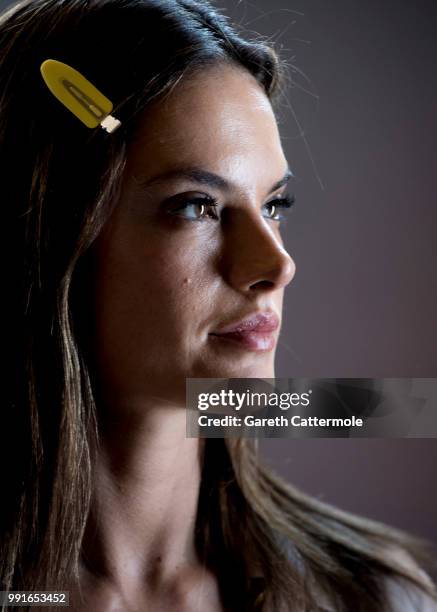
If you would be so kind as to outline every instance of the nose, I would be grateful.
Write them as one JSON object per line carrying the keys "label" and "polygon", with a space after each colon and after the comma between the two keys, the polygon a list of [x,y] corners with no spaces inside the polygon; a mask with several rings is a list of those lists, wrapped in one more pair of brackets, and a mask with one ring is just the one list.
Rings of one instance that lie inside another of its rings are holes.
{"label": "nose", "polygon": [[222,272],[229,284],[239,291],[256,291],[275,290],[286,287],[293,279],[296,269],[294,261],[284,247],[275,221],[271,221],[256,214],[250,213],[236,221],[226,237],[225,242],[225,253],[221,260],[224,267]]}

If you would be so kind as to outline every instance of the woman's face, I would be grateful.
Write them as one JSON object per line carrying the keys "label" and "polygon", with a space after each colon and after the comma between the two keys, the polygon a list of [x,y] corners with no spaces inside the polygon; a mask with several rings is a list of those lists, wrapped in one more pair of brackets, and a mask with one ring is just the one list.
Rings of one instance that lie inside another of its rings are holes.
{"label": "woman's face", "polygon": [[181,80],[166,98],[148,109],[130,146],[120,201],[94,247],[96,267],[96,354],[100,380],[108,399],[139,406],[153,396],[155,401],[184,403],[186,377],[237,378],[274,376],[274,357],[279,328],[271,334],[274,346],[261,336],[251,345],[211,335],[223,325],[236,322],[258,311],[272,311],[281,317],[283,291],[294,275],[295,264],[282,246],[280,223],[271,217],[276,215],[271,201],[285,193],[286,187],[274,187],[286,175],[287,167],[274,115],[268,99],[253,77],[243,69],[223,65],[209,68],[187,80]]}

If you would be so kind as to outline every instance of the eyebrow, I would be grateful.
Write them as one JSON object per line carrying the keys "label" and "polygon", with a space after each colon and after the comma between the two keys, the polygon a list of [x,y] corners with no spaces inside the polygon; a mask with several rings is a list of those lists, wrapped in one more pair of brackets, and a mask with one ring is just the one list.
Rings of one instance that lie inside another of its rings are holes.
{"label": "eyebrow", "polygon": [[[139,180],[138,184],[144,188],[160,183],[171,180],[184,179],[213,188],[223,191],[232,191],[232,184],[220,175],[206,170],[200,167],[182,167],[166,172],[145,180]],[[288,167],[283,177],[271,186],[269,194],[277,190],[287,184],[294,175]]]}

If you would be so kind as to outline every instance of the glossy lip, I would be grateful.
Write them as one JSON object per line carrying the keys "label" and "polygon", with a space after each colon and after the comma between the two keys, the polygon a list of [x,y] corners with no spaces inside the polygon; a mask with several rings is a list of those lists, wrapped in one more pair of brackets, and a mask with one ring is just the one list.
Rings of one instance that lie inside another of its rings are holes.
{"label": "glossy lip", "polygon": [[214,337],[219,341],[234,347],[238,346],[244,349],[259,352],[264,352],[272,350],[275,347],[276,341],[275,335],[272,333],[278,328],[280,323],[279,318],[273,311],[266,311],[262,312],[257,312],[235,323],[228,324],[221,327],[216,331],[209,334]]}
{"label": "glossy lip", "polygon": [[279,326],[279,317],[271,310],[267,310],[265,311],[258,311],[249,316],[238,321],[223,326],[211,333],[211,335],[219,335],[231,333],[254,331],[258,333],[263,332],[271,332],[276,330]]}

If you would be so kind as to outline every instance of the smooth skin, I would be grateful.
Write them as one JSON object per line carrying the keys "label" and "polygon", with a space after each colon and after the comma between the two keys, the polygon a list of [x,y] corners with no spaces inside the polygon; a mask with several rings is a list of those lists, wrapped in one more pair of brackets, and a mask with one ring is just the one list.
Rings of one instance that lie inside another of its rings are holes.
{"label": "smooth skin", "polygon": [[[295,264],[282,245],[280,222],[270,219],[271,201],[285,192],[286,184],[275,191],[270,190],[288,171],[271,103],[256,80],[242,68],[223,63],[181,80],[166,97],[146,110],[129,150],[120,200],[94,247],[95,275],[95,355],[101,395],[98,406],[102,444],[96,467],[96,484],[83,549],[86,560],[81,569],[81,587],[86,600],[80,605],[74,592],[75,610],[136,611],[217,612],[223,610],[216,578],[203,568],[194,548],[194,529],[200,482],[200,440],[186,438],[185,377],[274,377],[274,351],[254,352],[224,343],[209,335],[215,329],[258,310],[271,309],[281,316],[284,289],[294,276]],[[196,204],[181,208],[184,199],[206,197],[217,199],[217,209]],[[222,180],[206,181],[205,172],[216,174]],[[188,170],[191,178],[179,174]]]}

